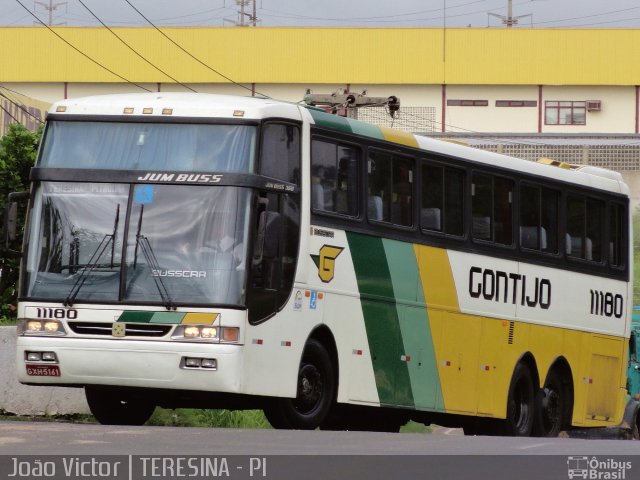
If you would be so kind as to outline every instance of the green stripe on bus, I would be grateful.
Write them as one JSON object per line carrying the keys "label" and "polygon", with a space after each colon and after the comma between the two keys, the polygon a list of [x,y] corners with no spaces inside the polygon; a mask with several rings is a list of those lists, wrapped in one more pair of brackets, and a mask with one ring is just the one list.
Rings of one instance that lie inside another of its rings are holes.
{"label": "green stripe on bus", "polygon": [[404,348],[391,278],[382,239],[348,232],[347,237],[355,269],[368,339],[380,404],[414,406],[409,373],[406,362],[401,359]]}
{"label": "green stripe on bus", "polygon": [[335,115],[330,114],[310,108],[308,110],[312,117],[316,125],[348,133],[352,133],[351,125],[349,123],[346,118]]}
{"label": "green stripe on bus", "polygon": [[376,126],[368,123],[355,120],[351,119],[347,119],[348,122],[352,129],[353,133],[374,138],[381,140],[385,139],[382,131]]}
{"label": "green stripe on bus", "polygon": [[151,323],[160,324],[177,324],[181,323],[186,314],[187,313],[175,312],[155,312],[151,320]]}
{"label": "green stripe on bus", "polygon": [[151,319],[155,312],[139,311],[125,311],[119,316],[118,322],[137,323],[150,323]]}
{"label": "green stripe on bus", "polygon": [[377,126],[364,122],[327,113],[313,109],[309,109],[310,112],[316,125],[327,128],[343,132],[357,134],[381,140],[385,139],[382,131]]}
{"label": "green stripe on bus", "polygon": [[414,402],[417,408],[443,410],[444,408],[436,359],[418,266],[415,251],[412,244],[384,239],[383,243],[397,302],[398,318],[399,316],[405,356],[409,356],[407,362]]}
{"label": "green stripe on bus", "polygon": [[121,314],[117,322],[130,323],[146,323],[169,324],[179,324],[186,314],[179,312],[159,312],[137,311],[126,311]]}

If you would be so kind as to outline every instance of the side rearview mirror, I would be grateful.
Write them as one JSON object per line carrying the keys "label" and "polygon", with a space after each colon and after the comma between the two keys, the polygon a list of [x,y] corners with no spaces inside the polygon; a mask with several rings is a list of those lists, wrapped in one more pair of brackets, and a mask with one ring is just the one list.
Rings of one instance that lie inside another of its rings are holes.
{"label": "side rearview mirror", "polygon": [[5,220],[4,224],[5,236],[5,244],[7,253],[12,255],[19,256],[21,252],[10,248],[11,242],[15,242],[17,238],[18,214],[18,201],[28,200],[29,196],[29,192],[13,192],[8,195],[5,210]]}

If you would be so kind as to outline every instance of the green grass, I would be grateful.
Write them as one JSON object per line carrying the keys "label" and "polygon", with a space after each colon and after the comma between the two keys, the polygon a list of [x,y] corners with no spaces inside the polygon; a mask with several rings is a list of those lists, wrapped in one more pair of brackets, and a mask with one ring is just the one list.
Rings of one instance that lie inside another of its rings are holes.
{"label": "green grass", "polygon": [[223,410],[179,409],[172,410],[160,408],[156,408],[155,412],[146,425],[221,428],[254,429],[258,429],[271,428],[262,411],[258,410],[235,411]]}
{"label": "green grass", "polygon": [[15,326],[16,324],[16,320],[17,319],[8,317],[0,316],[0,327],[3,326]]}
{"label": "green grass", "polygon": [[430,434],[434,428],[430,426],[426,426],[423,424],[410,421],[400,429],[400,433],[407,433]]}

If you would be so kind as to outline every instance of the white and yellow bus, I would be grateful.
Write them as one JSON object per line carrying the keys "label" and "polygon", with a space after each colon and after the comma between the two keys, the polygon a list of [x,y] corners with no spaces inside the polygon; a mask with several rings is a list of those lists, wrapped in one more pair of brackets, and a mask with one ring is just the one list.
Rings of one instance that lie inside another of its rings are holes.
{"label": "white and yellow bus", "polygon": [[514,435],[555,435],[564,428],[618,425],[623,416],[630,317],[632,267],[628,191],[619,174],[591,167],[569,169],[518,159],[365,124],[304,106],[263,99],[194,94],[157,93],[94,97],[61,101],[51,108],[36,166],[32,169],[18,311],[18,378],[24,384],[84,387],[91,412],[104,424],[143,424],[156,407],[262,408],[275,428],[396,430],[407,420],[464,427],[466,433],[504,433]]}

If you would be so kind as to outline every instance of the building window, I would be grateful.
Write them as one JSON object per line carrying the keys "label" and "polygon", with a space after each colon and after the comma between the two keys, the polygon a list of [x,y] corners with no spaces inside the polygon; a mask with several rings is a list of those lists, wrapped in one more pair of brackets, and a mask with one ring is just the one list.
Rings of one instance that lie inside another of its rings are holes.
{"label": "building window", "polygon": [[447,106],[488,106],[488,100],[447,100]]}
{"label": "building window", "polygon": [[586,125],[586,101],[545,101],[545,125]]}
{"label": "building window", "polygon": [[495,106],[498,107],[537,107],[537,101],[533,100],[496,100]]}

